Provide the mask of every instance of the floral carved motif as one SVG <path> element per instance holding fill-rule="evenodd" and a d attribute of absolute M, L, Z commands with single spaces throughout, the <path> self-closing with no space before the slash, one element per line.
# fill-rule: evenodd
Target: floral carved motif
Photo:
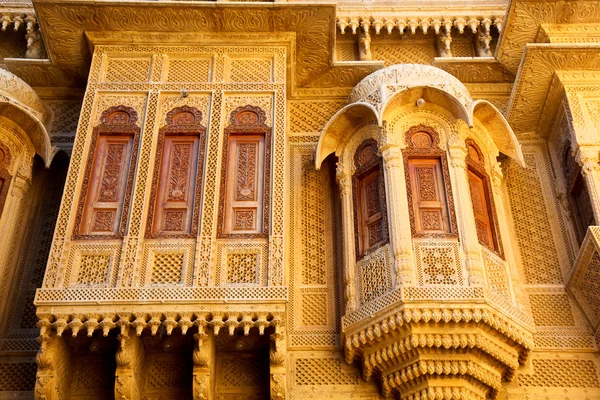
<path fill-rule="evenodd" d="M 446 153 L 440 147 L 440 135 L 431 127 L 424 125 L 418 125 L 410 128 L 405 132 L 404 139 L 406 147 L 403 152 L 407 190 L 412 236 L 422 238 L 456 238 L 458 230 L 456 220 L 454 203 L 450 183 L 450 178 Z M 450 227 L 449 232 L 441 233 L 424 232 L 424 233 L 417 232 L 416 223 L 416 218 L 420 218 L 423 230 L 442 230 L 444 224 L 442 220 L 444 216 L 437 210 L 433 212 L 421 210 L 419 215 L 415 216 L 415 202 L 424 201 L 440 201 L 441 194 L 438 194 L 438 190 L 435 182 L 434 169 L 427 167 L 416 167 L 417 199 L 411 186 L 412 179 L 409 164 L 410 158 L 415 159 L 424 158 L 439 159 L 441 163 L 441 172 L 446 199 L 449 223 Z"/>
<path fill-rule="evenodd" d="M 11 178 L 8 169 L 10 165 L 11 161 L 11 154 L 8 148 L 7 148 L 0 143 L 0 216 L 8 193 L 8 188 Z"/>
<path fill-rule="evenodd" d="M 266 125 L 267 115 L 260 107 L 248 105 L 239 107 L 232 111 L 229 120 L 230 124 L 225 131 L 220 188 L 219 211 L 217 230 L 219 238 L 229 238 L 267 237 L 269 233 L 269 212 L 271 152 L 271 128 Z M 227 232 L 225 220 L 229 211 L 226 204 L 229 200 L 242 201 L 256 201 L 262 197 L 262 231 L 254 233 L 235 233 Z M 234 210 L 233 217 L 232 230 L 255 230 L 258 220 L 255 224 L 256 212 L 248 208 L 248 210 Z M 236 147 L 235 154 L 230 154 L 229 142 L 232 135 L 240 137 L 264 137 L 264 155 L 263 182 L 257 182 L 258 171 L 262 162 L 258 142 L 240 142 Z M 236 173 L 235 180 L 235 189 L 232 199 L 226 200 L 228 173 Z M 235 157 L 236 172 L 227 170 L 230 157 Z M 262 190 L 262 196 L 258 195 Z"/>
<path fill-rule="evenodd" d="M 75 222 L 73 239 L 107 239 L 120 238 L 124 236 L 126 223 L 133 185 L 133 178 L 136 166 L 140 129 L 136 124 L 139 115 L 133 108 L 122 105 L 110 107 L 101 113 L 100 124 L 92 130 L 91 142 Z M 116 203 L 117 210 L 92 211 L 91 206 L 93 202 L 87 198 L 90 194 L 92 174 L 96 158 L 104 160 L 104 164 L 96 201 Z M 98 150 L 99 137 L 113 138 L 123 138 L 130 137 L 131 145 L 123 141 L 112 143 L 107 141 L 107 145 Z M 83 219 L 86 212 L 93 214 L 93 218 L 88 229 L 82 234 Z M 120 199 L 118 193 L 123 184 L 124 186 L 124 195 Z M 115 219 L 120 218 L 115 228 Z M 122 182 L 123 178 L 127 182 Z"/>
<path fill-rule="evenodd" d="M 196 237 L 198 229 L 206 137 L 206 129 L 202 124 L 203 113 L 196 108 L 185 105 L 171 109 L 165 116 L 166 125 L 159 130 L 155 167 L 153 176 L 148 217 L 146 227 L 146 237 L 153 238 L 167 236 L 171 238 L 181 238 Z M 167 185 L 164 195 L 164 201 L 188 205 L 185 209 L 164 211 L 162 225 L 158 227 L 157 213 L 163 212 L 159 207 L 158 201 L 161 173 L 165 168 L 169 168 L 166 172 Z M 189 141 L 172 141 L 170 157 L 165 158 L 165 149 L 168 138 L 181 139 L 189 138 Z M 186 223 L 190 217 L 189 228 L 186 232 Z M 190 173 L 196 178 L 190 179 Z"/>

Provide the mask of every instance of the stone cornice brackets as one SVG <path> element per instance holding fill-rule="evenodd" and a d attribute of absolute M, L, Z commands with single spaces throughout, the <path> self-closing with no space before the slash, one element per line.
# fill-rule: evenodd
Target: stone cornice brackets
<path fill-rule="evenodd" d="M 53 153 L 49 135 L 46 126 L 49 122 L 50 118 L 50 114 L 36 93 L 29 85 L 12 73 L 0 68 L 0 116 L 3 116 L 12 121 L 21 128 L 29 137 L 37 153 L 41 156 L 44 161 L 46 166 L 49 166 L 52 159 Z"/>
<path fill-rule="evenodd" d="M 501 152 L 517 160 L 523 165 L 523 158 L 519 144 L 513 131 L 498 109 L 489 102 L 481 100 L 473 101 L 466 87 L 457 78 L 442 70 L 428 65 L 412 64 L 398 64 L 375 72 L 363 79 L 353 90 L 350 96 L 350 104 L 338 111 L 328 122 L 322 131 L 316 150 L 315 165 L 317 169 L 328 155 L 336 151 L 341 140 L 350 130 L 365 123 L 374 122 L 381 126 L 387 115 L 396 108 L 415 101 L 420 98 L 446 109 L 457 119 L 463 120 L 472 128 L 475 118 L 485 126 Z"/>

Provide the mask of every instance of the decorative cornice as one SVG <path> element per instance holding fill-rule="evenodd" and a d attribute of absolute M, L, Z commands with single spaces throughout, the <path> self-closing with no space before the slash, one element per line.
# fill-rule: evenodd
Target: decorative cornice
<path fill-rule="evenodd" d="M 466 59 L 463 57 L 454 57 L 450 58 L 436 57 L 433 63 L 434 66 L 443 70 L 449 73 L 458 79 L 463 83 L 509 83 L 513 82 L 515 77 L 513 73 L 509 71 L 506 67 L 493 57 L 485 57 Z"/>

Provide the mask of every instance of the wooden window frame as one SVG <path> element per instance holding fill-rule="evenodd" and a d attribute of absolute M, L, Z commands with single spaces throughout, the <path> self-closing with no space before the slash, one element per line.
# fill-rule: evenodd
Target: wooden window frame
<path fill-rule="evenodd" d="M 166 114 L 166 125 L 160 128 L 158 138 L 149 208 L 147 219 L 145 236 L 150 239 L 161 238 L 191 238 L 196 237 L 198 233 L 199 225 L 201 198 L 203 187 L 203 177 L 206 142 L 206 128 L 202 124 L 202 112 L 196 108 L 184 106 L 174 108 Z M 162 232 L 154 233 L 153 230 L 156 219 L 156 215 L 158 192 L 162 170 L 162 162 L 165 140 L 169 136 L 178 137 L 198 137 L 198 143 L 197 157 L 196 161 L 197 165 L 195 173 L 195 186 L 191 210 L 192 216 L 190 231 L 189 233 L 174 233 Z"/>
<path fill-rule="evenodd" d="M 12 177 L 9 172 L 9 167 L 11 163 L 11 153 L 9 149 L 0 142 L 0 155 L 3 155 L 0 159 L 0 179 L 4 179 L 4 183 L 0 189 L 0 217 L 1 217 L 8 194 L 8 190 L 12 180 Z"/>
<path fill-rule="evenodd" d="M 389 233 L 387 211 L 387 203 L 385 185 L 385 181 L 382 158 L 377 153 L 378 146 L 376 140 L 372 139 L 367 139 L 356 150 L 354 156 L 354 162 L 356 169 L 353 175 L 353 197 L 354 219 L 355 251 L 357 260 L 361 259 L 367 255 L 372 253 L 381 247 L 389 243 Z M 382 219 L 382 240 L 376 244 L 367 249 L 363 249 L 362 237 L 363 233 L 362 209 L 362 205 L 359 199 L 359 183 L 363 178 L 378 169 L 378 184 L 380 196 Z M 362 150 L 369 146 L 373 146 L 375 150 L 373 156 L 366 160 L 358 160 Z"/>
<path fill-rule="evenodd" d="M 478 236 L 479 243 L 502 258 L 504 260 L 504 255 L 495 204 L 491 182 L 489 175 L 486 171 L 485 164 L 485 159 L 480 148 L 472 138 L 465 139 L 465 145 L 467 149 L 466 163 L 467 169 L 467 175 L 469 171 L 480 178 L 483 182 L 486 204 L 490 221 L 492 236 L 494 247 L 490 247 L 487 243 L 481 241 Z M 475 153 L 469 151 L 469 149 L 473 149 Z M 470 198 L 472 198 L 470 192 Z"/>
<path fill-rule="evenodd" d="M 407 196 L 412 237 L 415 238 L 458 239 L 458 232 L 454 202 L 452 194 L 451 183 L 446 152 L 440 148 L 440 135 L 432 128 L 425 125 L 419 125 L 409 128 L 404 135 L 406 147 L 402 152 L 404 161 L 405 178 L 407 189 Z M 413 194 L 409 164 L 409 160 L 418 158 L 425 159 L 439 159 L 441 164 L 442 174 L 446 200 L 446 204 L 449 220 L 450 232 L 446 233 L 429 233 L 417 232 L 416 227 Z M 429 143 L 421 143 L 417 138 L 417 133 L 426 133 L 430 138 Z"/>
<path fill-rule="evenodd" d="M 223 239 L 244 238 L 267 238 L 269 234 L 270 206 L 271 149 L 271 128 L 265 124 L 266 118 L 266 112 L 259 107 L 249 105 L 236 108 L 230 115 L 230 125 L 224 129 L 223 149 L 221 167 L 221 174 L 219 206 L 219 211 L 217 229 L 217 238 Z M 229 159 L 229 148 L 230 136 L 263 136 L 265 145 L 264 152 L 264 170 L 262 207 L 263 211 L 262 220 L 262 231 L 255 233 L 231 233 L 226 231 L 225 223 L 225 219 L 227 215 L 226 208 L 226 190 Z M 257 190 L 261 188 L 258 184 Z"/>
<path fill-rule="evenodd" d="M 592 212 L 593 223 L 585 227 L 586 223 L 583 219 L 582 208 L 577 200 L 577 194 L 580 194 L 582 186 L 586 189 L 587 195 L 587 201 L 591 210 L 591 200 L 589 196 L 589 190 L 581 172 L 581 168 L 577 163 L 572 155 L 571 146 L 566 147 L 563 157 L 563 170 L 566 183 L 566 193 L 570 209 L 572 216 L 575 233 L 579 246 L 583 243 L 588 227 L 596 224 L 595 218 Z"/>
<path fill-rule="evenodd" d="M 136 171 L 139 139 L 141 129 L 136 124 L 138 118 L 138 114 L 133 108 L 121 105 L 108 108 L 101 114 L 100 121 L 101 123 L 93 129 L 91 139 L 90 148 L 87 160 L 75 222 L 72 238 L 74 240 L 88 240 L 121 239 L 124 237 L 130 203 L 135 171 Z M 80 234 L 83 216 L 87 200 L 88 192 L 90 188 L 90 180 L 95 160 L 96 150 L 98 139 L 101 136 L 128 136 L 133 138 L 132 144 L 131 157 L 127 178 L 125 193 L 121 207 L 121 219 L 116 234 Z"/>

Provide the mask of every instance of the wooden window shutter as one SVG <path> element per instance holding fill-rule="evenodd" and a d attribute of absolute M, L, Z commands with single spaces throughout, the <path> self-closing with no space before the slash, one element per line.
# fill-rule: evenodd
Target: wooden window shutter
<path fill-rule="evenodd" d="M 239 238 L 268 237 L 269 209 L 270 175 L 271 128 L 265 125 L 266 115 L 264 111 L 258 107 L 247 105 L 236 109 L 231 113 L 230 124 L 225 130 L 225 138 L 223 156 L 219 207 L 218 238 Z"/>
<path fill-rule="evenodd" d="M 206 129 L 201 125 L 202 114 L 198 109 L 187 106 L 173 108 L 166 116 L 167 125 L 161 128 L 159 132 L 157 155 L 156 154 L 157 165 L 154 175 L 149 216 L 146 231 L 146 237 L 152 238 L 161 237 L 178 237 L 183 238 L 197 236 L 199 214 Z"/>
<path fill-rule="evenodd" d="M 109 107 L 100 117 L 101 124 L 95 128 L 92 134 L 91 151 L 89 155 L 76 219 L 74 239 L 88 239 L 111 238 L 122 237 L 124 233 L 127 211 L 131 194 L 140 129 L 134 124 L 137 120 L 137 112 L 130 107 L 122 106 Z"/>
<path fill-rule="evenodd" d="M 441 161 L 439 158 L 414 158 L 408 160 L 409 173 L 414 214 L 415 229 L 417 233 L 449 233 L 451 232 L 447 206 L 446 193 L 443 177 Z"/>
<path fill-rule="evenodd" d="M 497 250 L 492 221 L 492 216 L 490 204 L 490 194 L 488 191 L 486 182 L 484 178 L 477 174 L 470 168 L 468 170 L 468 180 L 474 215 L 475 216 L 476 228 L 479 242 L 489 247 L 489 248 Z"/>

